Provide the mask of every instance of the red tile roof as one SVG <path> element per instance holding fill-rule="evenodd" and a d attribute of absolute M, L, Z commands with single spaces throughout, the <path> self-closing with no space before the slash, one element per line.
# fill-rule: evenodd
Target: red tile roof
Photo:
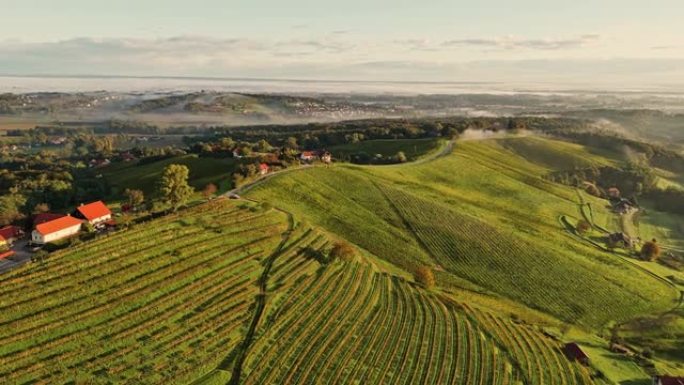
<path fill-rule="evenodd" d="M 676 377 L 664 376 L 660 376 L 659 379 L 661 384 L 664 385 L 684 385 L 684 377 Z"/>
<path fill-rule="evenodd" d="M 260 164 L 260 169 L 263 170 L 268 170 L 269 168 L 269 166 L 267 164 L 263 163 Z"/>
<path fill-rule="evenodd" d="M 40 234 L 45 235 L 49 234 L 75 226 L 79 225 L 83 222 L 76 218 L 69 216 L 65 216 L 60 218 L 37 225 L 36 229 Z"/>
<path fill-rule="evenodd" d="M 13 226 L 7 226 L 0 229 L 0 239 L 9 239 L 18 237 L 21 231 L 19 227 Z"/>
<path fill-rule="evenodd" d="M 79 206 L 77 209 L 83 216 L 85 218 L 89 221 L 108 215 L 111 215 L 111 211 L 107 207 L 102 201 L 97 201 L 88 204 Z"/>

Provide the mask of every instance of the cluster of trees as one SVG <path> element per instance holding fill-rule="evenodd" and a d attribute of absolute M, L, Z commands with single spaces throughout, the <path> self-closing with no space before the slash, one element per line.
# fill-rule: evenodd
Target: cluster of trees
<path fill-rule="evenodd" d="M 621 191 L 623 196 L 631 197 L 633 203 L 638 198 L 644 198 L 652 201 L 656 209 L 661 211 L 684 215 L 684 190 L 675 187 L 661 188 L 657 187 L 657 177 L 652 168 L 643 163 L 629 162 L 622 167 L 602 166 L 549 173 L 546 178 L 555 182 L 573 186 L 585 188 L 587 192 L 598 197 L 608 198 L 607 189 L 611 187 L 616 187 Z"/>
<path fill-rule="evenodd" d="M 591 189 L 589 192 L 601 197 L 607 197 L 606 190 L 611 187 L 616 187 L 626 196 L 639 196 L 656 188 L 657 176 L 651 168 L 643 164 L 633 162 L 629 162 L 620 167 L 606 166 L 598 167 L 596 166 L 563 171 L 554 172 L 546 175 L 546 179 L 559 183 L 579 187 L 583 187 L 587 181 L 598 190 Z"/>

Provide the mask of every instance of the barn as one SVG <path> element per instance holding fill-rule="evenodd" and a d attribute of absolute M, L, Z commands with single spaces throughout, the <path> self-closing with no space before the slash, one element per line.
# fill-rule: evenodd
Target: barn
<path fill-rule="evenodd" d="M 35 244 L 44 244 L 62 239 L 76 234 L 80 231 L 82 223 L 80 219 L 70 216 L 64 216 L 59 218 L 46 222 L 37 225 L 32 232 L 31 242 Z"/>
<path fill-rule="evenodd" d="M 572 360 L 576 360 L 577 361 L 584 365 L 589 365 L 589 358 L 586 354 L 580 347 L 577 343 L 572 342 L 565 345 L 565 352 L 568 358 Z"/>
<path fill-rule="evenodd" d="M 112 219 L 112 214 L 108 207 L 101 201 L 98 201 L 87 204 L 83 204 L 77 208 L 74 214 L 75 217 L 85 220 L 88 223 L 94 226 L 101 224 L 108 221 Z"/>

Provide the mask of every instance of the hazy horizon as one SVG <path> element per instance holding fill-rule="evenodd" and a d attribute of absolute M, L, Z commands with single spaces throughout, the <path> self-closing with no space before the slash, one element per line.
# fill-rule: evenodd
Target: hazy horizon
<path fill-rule="evenodd" d="M 672 84 L 654 84 L 639 87 L 626 85 L 609 87 L 592 84 L 529 82 L 461 81 L 359 80 L 248 78 L 187 76 L 136 76 L 114 75 L 11 75 L 0 74 L 0 92 L 23 93 L 48 92 L 96 92 L 100 91 L 129 93 L 163 93 L 201 91 L 230 92 L 279 93 L 295 93 L 324 94 L 328 93 L 353 94 L 448 94 L 452 95 L 465 94 L 534 94 L 545 95 L 608 94 L 646 94 L 680 98 L 684 98 L 684 85 Z"/>
<path fill-rule="evenodd" d="M 126 0 L 102 4 L 79 0 L 67 0 L 57 3 L 45 0 L 20 1 L 9 0 L 0 29 L 0 75 L 119 76 L 285 79 L 345 81 L 487 82 L 516 84 L 518 88 L 532 87 L 611 89 L 684 88 L 684 27 L 679 19 L 683 4 L 672 0 L 655 0 L 646 5 L 636 0 L 577 1 L 565 3 L 524 0 L 515 3 L 515 10 L 505 0 L 489 0 L 478 2 L 436 0 L 428 2 L 351 0 L 346 2 L 293 0 L 289 2 L 200 0 L 190 3 L 177 0 L 136 2 Z"/>

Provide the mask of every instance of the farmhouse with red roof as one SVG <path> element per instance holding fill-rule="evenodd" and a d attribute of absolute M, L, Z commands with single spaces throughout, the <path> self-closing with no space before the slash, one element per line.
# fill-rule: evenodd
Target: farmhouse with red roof
<path fill-rule="evenodd" d="M 79 206 L 76 210 L 74 214 L 75 217 L 83 219 L 93 226 L 95 226 L 108 221 L 111 219 L 112 215 L 111 211 L 108 208 L 102 201 L 98 201 Z"/>
<path fill-rule="evenodd" d="M 44 244 L 62 239 L 76 234 L 80 231 L 82 223 L 81 220 L 71 216 L 64 216 L 59 218 L 39 224 L 35 228 L 32 232 L 31 241 L 36 244 Z"/>
<path fill-rule="evenodd" d="M 261 163 L 259 167 L 260 173 L 260 175 L 264 175 L 268 173 L 269 169 L 269 168 L 268 164 L 264 163 Z"/>

